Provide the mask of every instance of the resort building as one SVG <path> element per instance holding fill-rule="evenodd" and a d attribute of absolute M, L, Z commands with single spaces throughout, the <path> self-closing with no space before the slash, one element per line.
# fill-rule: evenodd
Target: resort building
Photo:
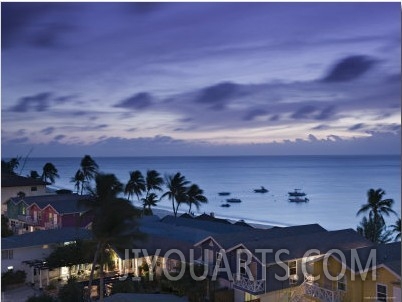
<path fill-rule="evenodd" d="M 68 244 L 79 239 L 84 240 L 91 239 L 92 235 L 90 230 L 77 228 L 64 228 L 57 229 L 38 231 L 28 233 L 20 235 L 15 235 L 1 239 L 1 250 L 2 254 L 1 269 L 2 273 L 11 270 L 22 270 L 26 272 L 27 276 L 26 281 L 30 283 L 35 284 L 41 288 L 46 285 L 49 285 L 49 279 L 54 278 L 59 278 L 67 275 L 68 271 L 67 268 L 61 268 L 54 270 L 49 270 L 45 260 L 58 246 Z"/>
<path fill-rule="evenodd" d="M 33 196 L 23 197 L 15 197 L 9 198 L 6 202 L 7 210 L 5 214 L 9 219 L 12 230 L 18 234 L 40 229 L 49 229 L 67 227 L 86 227 L 91 221 L 91 216 L 84 207 L 80 207 L 79 202 L 89 197 L 85 195 L 71 194 L 52 194 L 50 195 Z"/>
<path fill-rule="evenodd" d="M 2 214 L 4 214 L 7 210 L 7 202 L 10 198 L 20 196 L 18 195 L 31 196 L 36 196 L 43 195 L 47 194 L 46 187 L 47 183 L 39 179 L 30 178 L 12 174 L 2 173 L 1 178 L 1 192 Z"/>
<path fill-rule="evenodd" d="M 371 298 L 380 301 L 400 301 L 401 283 L 401 248 L 399 243 L 375 245 L 351 229 L 328 231 L 316 224 L 287 227 L 276 227 L 264 229 L 254 228 L 243 222 L 234 223 L 205 214 L 195 218 L 186 214 L 179 217 L 167 216 L 160 220 L 157 216 L 146 216 L 140 219 L 140 231 L 146 234 L 146 238 L 126 247 L 113 247 L 116 254 L 114 267 L 107 273 L 121 276 L 140 277 L 146 274 L 153 277 L 166 276 L 178 276 L 190 266 L 203 268 L 206 284 L 205 297 L 213 301 L 253 302 L 284 301 L 321 301 L 330 302 L 353 301 L 365 301 Z M 49 242 L 69 241 L 60 239 L 41 241 L 43 236 L 33 234 L 46 234 L 43 232 L 70 232 L 64 229 L 41 231 L 2 239 L 3 272 L 9 266 L 30 270 L 43 261 L 55 245 Z M 27 239 L 31 236 L 39 236 L 34 239 Z M 80 230 L 90 236 L 87 230 Z M 61 268 L 56 274 L 62 275 Z M 73 236 L 71 232 L 69 240 L 73 240 Z"/>

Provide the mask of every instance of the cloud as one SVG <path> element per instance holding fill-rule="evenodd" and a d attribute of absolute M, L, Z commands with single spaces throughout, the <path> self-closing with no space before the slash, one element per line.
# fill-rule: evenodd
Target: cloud
<path fill-rule="evenodd" d="M 359 123 L 357 124 L 356 124 L 348 128 L 348 130 L 353 131 L 359 130 L 365 127 L 366 125 L 363 123 Z"/>
<path fill-rule="evenodd" d="M 67 135 L 58 135 L 54 137 L 53 140 L 55 141 L 59 141 L 67 137 L 65 136 Z"/>
<path fill-rule="evenodd" d="M 355 80 L 364 74 L 373 67 L 376 62 L 376 60 L 368 56 L 360 55 L 356 55 L 354 56 L 350 56 L 343 59 L 336 63 L 329 72 L 322 80 L 329 83 L 334 82 L 342 82 Z"/>
<path fill-rule="evenodd" d="M 312 128 L 310 129 L 312 130 L 326 130 L 330 128 L 329 126 L 324 124 L 321 124 L 316 126 Z"/>
<path fill-rule="evenodd" d="M 243 120 L 247 121 L 251 121 L 261 116 L 266 116 L 268 112 L 266 110 L 259 108 L 261 109 L 256 109 L 258 108 L 251 110 L 244 115 Z"/>
<path fill-rule="evenodd" d="M 302 107 L 292 114 L 291 117 L 295 119 L 308 119 L 313 117 L 313 114 L 317 112 L 319 110 L 316 107 L 309 105 Z"/>
<path fill-rule="evenodd" d="M 19 99 L 18 103 L 14 106 L 12 106 L 9 110 L 13 112 L 24 112 L 33 111 L 42 112 L 47 110 L 49 106 L 49 102 L 51 94 L 50 92 L 44 92 L 31 96 L 23 97 Z"/>
<path fill-rule="evenodd" d="M 240 85 L 234 83 L 228 82 L 224 82 L 211 86 L 207 87 L 201 90 L 201 91 L 195 100 L 196 103 L 212 105 L 209 108 L 213 110 L 220 110 L 224 109 L 226 105 L 230 100 L 239 96 L 244 95 L 240 90 Z"/>
<path fill-rule="evenodd" d="M 54 132 L 55 128 L 53 127 L 48 127 L 43 129 L 39 132 L 46 135 L 52 134 Z"/>
<path fill-rule="evenodd" d="M 131 110 L 142 110 L 147 108 L 151 106 L 153 102 L 153 98 L 152 98 L 151 94 L 150 94 L 146 92 L 142 92 L 134 95 L 128 98 L 123 100 L 114 106 L 114 107 L 130 109 Z"/>

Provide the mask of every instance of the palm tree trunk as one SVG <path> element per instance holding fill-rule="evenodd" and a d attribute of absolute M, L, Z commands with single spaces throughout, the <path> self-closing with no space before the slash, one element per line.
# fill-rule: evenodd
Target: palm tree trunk
<path fill-rule="evenodd" d="M 88 301 L 90 301 L 91 290 L 93 281 L 94 274 L 94 270 L 96 265 L 100 250 L 101 246 L 101 242 L 98 242 L 94 257 L 93 261 L 89 278 L 88 287 Z"/>
<path fill-rule="evenodd" d="M 175 202 L 177 203 L 175 213 L 175 218 L 177 216 L 178 210 L 180 203 L 179 202 Z"/>
<path fill-rule="evenodd" d="M 103 267 L 103 255 L 104 257 L 103 248 L 100 253 L 100 274 L 99 285 L 100 297 L 100 301 L 102 302 L 104 297 L 104 279 L 103 272 L 104 274 Z"/>

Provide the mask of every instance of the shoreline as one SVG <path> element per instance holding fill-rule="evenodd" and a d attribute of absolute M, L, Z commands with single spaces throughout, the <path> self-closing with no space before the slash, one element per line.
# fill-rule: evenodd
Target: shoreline
<path fill-rule="evenodd" d="M 238 219 L 231 217 L 227 217 L 218 215 L 214 215 L 215 218 L 225 219 L 232 223 L 234 223 L 238 221 L 243 221 L 248 224 L 255 228 L 262 229 L 267 229 L 275 227 L 285 227 L 290 226 L 292 225 L 281 224 L 273 222 L 269 222 L 259 221 L 244 219 Z M 157 216 L 161 219 L 169 215 L 173 216 L 174 215 L 172 211 L 158 207 L 153 207 L 152 209 L 153 215 Z M 178 215 L 181 215 L 188 212 L 185 211 L 180 211 L 179 210 Z M 209 215 L 211 214 L 209 213 L 205 213 Z M 195 215 L 198 216 L 200 215 Z"/>

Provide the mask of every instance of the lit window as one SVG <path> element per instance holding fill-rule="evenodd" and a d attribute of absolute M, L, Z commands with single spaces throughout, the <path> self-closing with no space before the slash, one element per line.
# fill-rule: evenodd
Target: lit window
<path fill-rule="evenodd" d="M 288 263 L 289 271 L 289 276 L 297 275 L 297 262 L 295 261 L 291 261 Z"/>

